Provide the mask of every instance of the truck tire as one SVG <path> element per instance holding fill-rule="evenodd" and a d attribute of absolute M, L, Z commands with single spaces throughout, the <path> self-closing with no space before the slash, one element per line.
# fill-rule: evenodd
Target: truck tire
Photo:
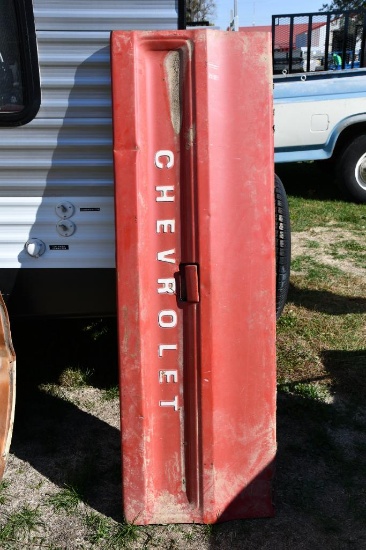
<path fill-rule="evenodd" d="M 347 198 L 359 203 L 366 203 L 366 135 L 361 135 L 356 138 L 344 149 L 339 158 L 336 165 L 336 175 L 338 184 L 341 190 Z"/>
<path fill-rule="evenodd" d="M 290 220 L 288 203 L 286 193 L 283 184 L 279 177 L 275 174 L 275 239 L 276 261 L 276 320 L 280 317 L 286 302 L 289 287 L 290 275 L 291 249 L 291 241 Z"/>

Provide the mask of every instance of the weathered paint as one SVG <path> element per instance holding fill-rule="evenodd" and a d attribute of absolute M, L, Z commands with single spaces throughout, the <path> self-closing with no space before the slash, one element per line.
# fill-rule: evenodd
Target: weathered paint
<path fill-rule="evenodd" d="M 264 33 L 226 33 L 202 30 L 160 33 L 116 32 L 112 34 L 112 71 L 119 327 L 123 488 L 124 515 L 135 523 L 213 522 L 237 518 L 272 516 L 271 482 L 276 449 L 275 430 L 275 286 L 273 176 L 272 95 L 269 36 Z M 181 293 L 188 301 L 178 301 Z"/>
<path fill-rule="evenodd" d="M 0 293 L 0 480 L 2 479 L 9 451 L 13 427 L 15 403 L 15 379 L 16 371 L 15 354 L 12 343 L 11 337 L 9 319 L 4 301 Z"/>

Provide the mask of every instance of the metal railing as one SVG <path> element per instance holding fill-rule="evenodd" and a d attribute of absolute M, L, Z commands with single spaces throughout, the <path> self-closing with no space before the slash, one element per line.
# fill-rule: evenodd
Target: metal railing
<path fill-rule="evenodd" d="M 366 10 L 339 11 L 272 15 L 272 42 L 273 70 L 274 74 L 353 69 L 365 66 Z"/>

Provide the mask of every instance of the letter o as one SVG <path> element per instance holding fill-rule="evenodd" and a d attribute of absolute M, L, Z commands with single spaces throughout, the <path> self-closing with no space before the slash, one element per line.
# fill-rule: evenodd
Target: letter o
<path fill-rule="evenodd" d="M 173 310 L 163 310 L 159 312 L 158 317 L 158 323 L 161 328 L 172 328 L 176 326 L 177 324 L 177 315 L 175 311 Z"/>

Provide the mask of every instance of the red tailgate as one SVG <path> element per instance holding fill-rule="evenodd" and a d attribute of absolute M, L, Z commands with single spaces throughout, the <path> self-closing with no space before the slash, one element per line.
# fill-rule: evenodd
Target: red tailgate
<path fill-rule="evenodd" d="M 229 33 L 201 30 L 161 32 L 113 32 L 112 37 L 112 62 L 117 251 L 123 481 L 124 512 L 127 519 L 136 523 L 207 522 L 272 515 L 271 482 L 275 450 L 275 283 L 273 180 L 272 95 L 269 35 L 262 33 Z"/>

